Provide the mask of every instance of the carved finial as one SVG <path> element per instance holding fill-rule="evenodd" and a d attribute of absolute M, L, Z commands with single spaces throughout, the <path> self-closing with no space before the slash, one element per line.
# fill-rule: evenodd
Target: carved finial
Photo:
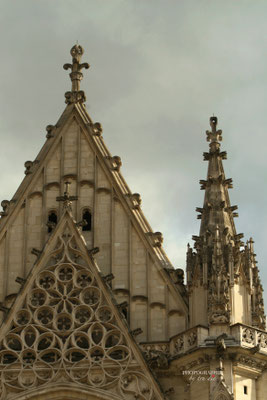
<path fill-rule="evenodd" d="M 210 121 L 211 131 L 206 131 L 207 139 L 207 141 L 211 142 L 215 142 L 222 141 L 222 131 L 220 130 L 216 130 L 218 121 L 217 117 L 213 116 L 211 118 L 210 116 Z"/>
<path fill-rule="evenodd" d="M 84 52 L 83 48 L 79 44 L 75 44 L 72 48 L 70 52 L 72 59 L 72 64 L 64 64 L 63 68 L 66 70 L 71 69 L 71 73 L 69 74 L 72 84 L 72 88 L 71 92 L 66 92 L 65 95 L 67 104 L 79 102 L 84 103 L 86 99 L 84 92 L 80 90 L 80 82 L 83 77 L 83 75 L 81 71 L 83 68 L 88 69 L 90 64 L 84 63 L 80 64 L 81 58 Z"/>
<path fill-rule="evenodd" d="M 73 200 L 77 200 L 78 198 L 78 196 L 70 196 L 69 189 L 69 185 L 70 187 L 71 182 L 67 181 L 65 183 L 65 188 L 64 195 L 56 198 L 57 201 L 62 201 L 63 203 L 63 207 L 67 209 L 71 210 L 71 205 Z"/>

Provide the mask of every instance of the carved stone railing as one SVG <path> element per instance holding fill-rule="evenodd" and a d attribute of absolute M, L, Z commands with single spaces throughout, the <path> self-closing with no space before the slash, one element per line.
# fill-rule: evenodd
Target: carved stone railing
<path fill-rule="evenodd" d="M 155 343 L 151 342 L 153 343 L 140 343 L 140 346 L 144 353 L 150 352 L 153 351 L 160 351 L 166 354 L 169 354 L 170 351 L 169 346 L 169 342 L 161 342 Z"/>
<path fill-rule="evenodd" d="M 207 337 L 208 333 L 208 329 L 205 327 L 201 326 L 197 326 L 186 331 L 171 338 L 170 345 L 170 353 L 173 355 L 177 355 L 185 353 L 203 344 L 205 338 Z"/>
<path fill-rule="evenodd" d="M 264 331 L 259 329 L 253 328 L 253 327 L 240 324 L 236 324 L 231 327 L 231 333 L 240 344 L 243 347 L 254 349 L 256 350 L 254 351 L 259 351 L 263 352 L 267 354 L 267 332 Z"/>

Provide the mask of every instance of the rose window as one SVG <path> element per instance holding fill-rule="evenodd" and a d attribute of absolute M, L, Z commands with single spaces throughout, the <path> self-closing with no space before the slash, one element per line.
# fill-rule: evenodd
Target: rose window
<path fill-rule="evenodd" d="M 33 307 L 37 307 L 41 306 L 45 304 L 46 298 L 47 296 L 45 291 L 42 291 L 37 289 L 37 290 L 32 291 L 31 295 L 30 296 L 30 300 L 29 298 L 30 303 Z"/>
<path fill-rule="evenodd" d="M 30 328 L 31 329 L 28 329 L 25 333 L 24 338 L 25 342 L 29 348 L 30 347 L 34 344 L 34 343 L 36 339 L 36 334 L 34 330 Z"/>
<path fill-rule="evenodd" d="M 83 288 L 88 287 L 92 282 L 92 277 L 89 271 L 87 270 L 81 270 L 77 275 L 76 282 L 78 287 Z"/>
<path fill-rule="evenodd" d="M 51 289 L 54 285 L 55 283 L 55 279 L 54 275 L 48 272 L 46 272 L 42 274 L 39 279 L 39 286 L 44 289 Z"/>
<path fill-rule="evenodd" d="M 72 279 L 73 275 L 73 270 L 72 266 L 68 265 L 63 265 L 65 266 L 60 267 L 57 272 L 58 272 L 58 276 L 59 280 L 64 282 L 69 281 Z"/>
<path fill-rule="evenodd" d="M 57 317 L 57 321 L 56 325 L 59 331 L 69 331 L 72 326 L 72 321 L 71 317 L 65 314 L 60 314 L 58 318 Z"/>
<path fill-rule="evenodd" d="M 17 351 L 21 351 L 22 349 L 22 343 L 21 339 L 18 335 L 14 334 L 9 334 L 4 340 L 5 345 L 11 350 Z"/>
<path fill-rule="evenodd" d="M 131 371 L 134 365 L 132 352 L 126 345 L 127 341 L 124 334 L 120 331 L 113 312 L 105 293 L 100 291 L 98 284 L 97 270 L 93 271 L 83 265 L 78 265 L 73 260 L 77 260 L 75 246 L 69 244 L 74 238 L 67 236 L 61 240 L 58 250 L 53 252 L 47 266 L 37 276 L 28 290 L 22 309 L 15 314 L 11 330 L 0 343 L 0 400 L 5 400 L 7 388 L 10 382 L 15 392 L 25 391 L 25 388 L 45 385 L 53 379 L 58 371 L 63 371 L 69 381 L 81 385 L 93 386 L 107 388 L 111 385 L 118 385 L 118 390 L 123 398 L 128 389 L 122 385 L 121 375 L 128 376 L 128 369 L 131 364 Z M 138 373 L 131 373 L 137 381 L 140 379 Z M 153 399 L 140 393 L 140 399 Z"/>
<path fill-rule="evenodd" d="M 75 319 L 78 323 L 83 324 L 89 321 L 91 317 L 92 312 L 90 308 L 85 306 L 80 306 L 76 308 L 75 315 Z"/>
<path fill-rule="evenodd" d="M 31 318 L 31 315 L 29 311 L 27 310 L 22 310 L 18 312 L 16 316 L 16 321 L 18 325 L 25 325 L 29 323 Z"/>
<path fill-rule="evenodd" d="M 37 310 L 37 318 L 43 325 L 47 325 L 51 323 L 53 319 L 53 309 L 47 307 L 43 307 Z"/>
<path fill-rule="evenodd" d="M 112 320 L 113 315 L 110 308 L 106 307 L 99 307 L 99 308 L 96 313 L 98 319 L 102 322 L 108 322 Z"/>
<path fill-rule="evenodd" d="M 95 306 L 99 301 L 100 297 L 100 293 L 98 289 L 95 287 L 91 287 L 87 289 L 85 289 L 82 293 L 82 300 L 83 300 L 85 304 L 87 304 L 91 306 Z"/>
<path fill-rule="evenodd" d="M 22 361 L 23 359 L 24 364 L 31 364 L 35 361 L 36 357 L 35 352 L 31 351 L 27 351 L 27 349 L 24 353 L 23 351 L 22 357 Z"/>

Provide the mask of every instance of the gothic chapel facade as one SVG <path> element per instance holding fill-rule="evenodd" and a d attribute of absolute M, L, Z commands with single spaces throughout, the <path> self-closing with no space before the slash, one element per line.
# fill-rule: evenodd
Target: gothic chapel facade
<path fill-rule="evenodd" d="M 245 245 L 235 228 L 236 206 L 231 206 L 228 191 L 233 182 L 225 177 L 222 160 L 226 159 L 226 152 L 221 150 L 222 131 L 217 130 L 217 117 L 210 117 L 211 130 L 206 132 L 210 149 L 203 155 L 208 164 L 207 179 L 199 182 L 205 192 L 203 208 L 199 208 L 200 230 L 199 236 L 193 236 L 195 244 L 193 249 L 188 245 L 186 281 L 182 270 L 173 268 L 163 249 L 161 232 L 153 232 L 142 211 L 140 194 L 131 192 L 121 173 L 121 158 L 110 154 L 104 142 L 100 123 L 92 121 L 86 110 L 84 93 L 80 88 L 83 68 L 88 69 L 89 65 L 80 61 L 84 50 L 76 44 L 71 50 L 72 64 L 64 64 L 64 69 L 69 69 L 73 89 L 65 94 L 66 108 L 56 124 L 47 126 L 47 140 L 35 160 L 25 162 L 25 177 L 11 200 L 3 200 L 0 225 L 0 400 L 164 400 L 267 400 L 267 337 L 260 279 L 251 238 Z"/>

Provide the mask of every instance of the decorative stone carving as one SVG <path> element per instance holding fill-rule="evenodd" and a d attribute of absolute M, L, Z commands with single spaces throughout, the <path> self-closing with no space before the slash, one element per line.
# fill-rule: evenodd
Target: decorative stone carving
<path fill-rule="evenodd" d="M 265 361 L 259 361 L 251 357 L 249 357 L 241 355 L 237 358 L 236 363 L 238 363 L 242 364 L 247 367 L 257 369 L 261 371 L 265 370 L 267 366 L 267 362 Z"/>
<path fill-rule="evenodd" d="M 176 340 L 174 345 L 175 349 L 176 354 L 177 353 L 180 353 L 184 348 L 184 339 L 182 334 L 181 336 L 179 336 Z"/>
<path fill-rule="evenodd" d="M 24 163 L 25 169 L 26 167 L 24 174 L 25 172 L 25 175 L 31 174 L 32 172 L 32 168 L 34 163 L 31 161 L 27 161 Z"/>
<path fill-rule="evenodd" d="M 255 343 L 255 331 L 253 329 L 247 328 L 243 328 L 242 331 L 242 341 L 246 343 L 251 344 Z"/>
<path fill-rule="evenodd" d="M 187 340 L 188 346 L 192 347 L 192 346 L 196 345 L 197 341 L 197 335 L 196 331 L 193 331 L 189 333 L 187 337 Z"/>
<path fill-rule="evenodd" d="M 69 91 L 65 93 L 65 103 L 67 104 L 78 103 L 82 103 L 86 102 L 86 97 L 84 91 L 80 90 L 81 91 L 77 91 L 73 92 Z"/>
<path fill-rule="evenodd" d="M 1 203 L 1 205 L 3 209 L 3 210 L 4 211 L 0 212 L 0 216 L 3 217 L 8 215 L 10 206 L 10 201 L 6 200 L 3 200 Z"/>
<path fill-rule="evenodd" d="M 55 126 L 53 125 L 47 125 L 46 130 L 47 131 L 46 138 L 49 139 L 53 137 L 54 136 L 53 131 L 55 128 Z"/>
<path fill-rule="evenodd" d="M 72 47 L 70 52 L 72 56 L 72 64 L 64 64 L 63 68 L 66 70 L 71 69 L 70 77 L 72 84 L 72 91 L 66 92 L 65 94 L 66 102 L 67 104 L 76 103 L 85 103 L 86 99 L 84 92 L 80 90 L 80 82 L 83 77 L 83 75 L 81 71 L 83 68 L 88 69 L 90 64 L 84 63 L 80 64 L 81 58 L 84 52 L 83 48 L 79 44 Z"/>
<path fill-rule="evenodd" d="M 265 348 L 263 349 L 267 348 L 267 334 L 263 333 L 258 333 L 258 339 L 257 337 L 258 342 L 260 345 L 260 347 Z"/>
<path fill-rule="evenodd" d="M 169 355 L 165 353 L 165 352 L 161 350 L 157 350 L 152 348 L 150 348 L 145 354 L 147 362 L 151 368 L 156 368 L 163 369 L 168 368 L 169 360 Z"/>
<path fill-rule="evenodd" d="M 61 236 L 56 249 L 51 253 L 52 261 L 55 253 L 59 255 L 56 264 L 50 261 L 36 276 L 27 293 L 21 308 L 14 315 L 10 330 L 0 342 L 0 400 L 6 400 L 8 393 L 18 393 L 46 385 L 57 377 L 57 381 L 69 381 L 81 386 L 104 390 L 115 390 L 124 399 L 132 399 L 135 394 L 135 399 L 146 400 L 151 400 L 156 398 L 148 378 L 141 370 L 137 370 L 133 352 L 125 335 L 118 326 L 114 312 L 107 302 L 105 296 L 99 286 L 93 271 L 83 261 L 81 265 L 74 262 L 76 253 L 81 256 L 72 235 L 68 233 Z M 167 359 L 161 352 L 154 354 L 156 364 L 160 367 L 169 365 Z"/>
<path fill-rule="evenodd" d="M 163 242 L 163 236 L 161 232 L 149 232 L 146 234 L 150 237 L 154 247 L 161 247 L 161 246 Z"/>
<path fill-rule="evenodd" d="M 101 135 L 103 131 L 101 123 L 97 122 L 89 126 L 93 127 L 92 128 L 93 134 L 96 136 L 101 136 Z"/>
<path fill-rule="evenodd" d="M 115 171 L 119 171 L 122 165 L 122 162 L 120 157 L 118 156 L 114 156 L 112 157 L 111 158 L 111 162 L 113 166 L 113 170 Z M 114 165 L 115 163 L 115 167 Z"/>
<path fill-rule="evenodd" d="M 141 197 L 139 193 L 136 193 L 132 194 L 127 194 L 127 197 L 131 200 L 133 204 L 133 208 L 135 209 L 139 209 L 139 208 L 141 204 Z"/>

